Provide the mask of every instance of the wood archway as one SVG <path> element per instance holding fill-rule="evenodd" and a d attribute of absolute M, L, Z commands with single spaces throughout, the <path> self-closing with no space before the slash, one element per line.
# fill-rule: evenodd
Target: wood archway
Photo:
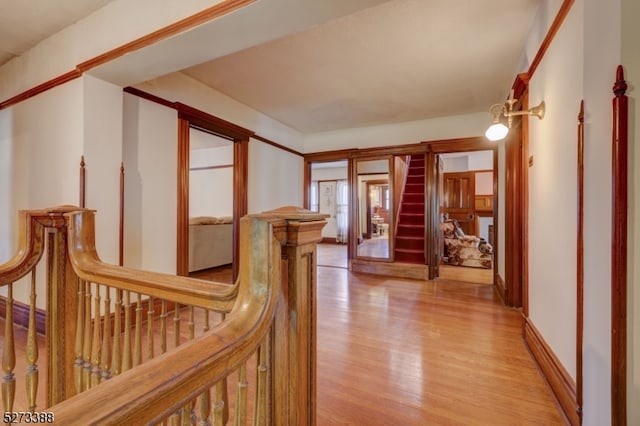
<path fill-rule="evenodd" d="M 178 102 L 173 105 L 178 112 L 178 142 L 177 193 L 177 263 L 176 267 L 177 275 L 188 276 L 188 258 L 189 236 L 188 228 L 189 220 L 189 170 L 190 152 L 189 129 L 195 128 L 229 140 L 234 142 L 233 209 L 233 281 L 237 277 L 239 253 L 239 232 L 240 218 L 248 213 L 247 183 L 248 179 L 248 149 L 249 139 L 253 136 L 254 132 L 184 104 Z"/>

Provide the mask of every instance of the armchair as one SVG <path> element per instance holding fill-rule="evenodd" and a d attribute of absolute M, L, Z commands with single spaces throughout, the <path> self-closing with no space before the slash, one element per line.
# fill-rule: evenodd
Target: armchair
<path fill-rule="evenodd" d="M 444 240 L 444 250 L 443 263 L 453 265 L 490 269 L 492 266 L 492 246 L 483 239 L 476 236 L 469 235 L 465 235 L 458 223 L 455 219 L 448 219 L 441 223 L 440 227 Z"/>

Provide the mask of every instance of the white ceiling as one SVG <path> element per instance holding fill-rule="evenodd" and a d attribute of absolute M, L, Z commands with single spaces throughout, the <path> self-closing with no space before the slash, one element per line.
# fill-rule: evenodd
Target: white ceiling
<path fill-rule="evenodd" d="M 505 98 L 516 74 L 525 70 L 519 69 L 527 37 L 540 0 L 351 0 L 347 3 L 327 0 L 261 0 L 248 7 L 186 33 L 182 42 L 178 36 L 124 57 L 91 72 L 100 77 L 124 86 L 159 76 L 151 73 L 166 68 L 166 72 L 180 71 L 207 85 L 305 134 L 347 128 L 359 127 L 486 111 L 490 105 Z M 106 4 L 110 0 L 68 0 L 46 1 L 0 0 L 0 64 L 27 50 L 41 40 Z M 219 28 L 215 38 L 205 35 L 208 28 Z M 282 10 L 292 10 L 291 22 L 287 22 Z M 263 34 L 264 43 L 249 42 Z"/>
<path fill-rule="evenodd" d="M 41 41 L 94 12 L 113 0 L 12 0 L 0 0 L 0 66 L 13 58 L 22 54 Z"/>
<path fill-rule="evenodd" d="M 486 111 L 490 105 L 505 98 L 515 76 L 525 43 L 539 0 L 392 0 L 270 42 L 246 49 L 185 70 L 186 74 L 304 133 L 308 133 Z"/>

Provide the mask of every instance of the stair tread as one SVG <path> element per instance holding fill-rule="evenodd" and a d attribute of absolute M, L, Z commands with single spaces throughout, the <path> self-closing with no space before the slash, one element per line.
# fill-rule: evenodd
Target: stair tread
<path fill-rule="evenodd" d="M 424 250 L 418 249 L 412 249 L 396 248 L 395 251 L 397 252 L 406 253 L 419 254 L 424 253 Z"/>

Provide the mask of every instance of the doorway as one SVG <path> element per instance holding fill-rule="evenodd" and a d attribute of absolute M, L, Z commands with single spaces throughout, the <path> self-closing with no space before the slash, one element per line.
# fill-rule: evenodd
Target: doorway
<path fill-rule="evenodd" d="M 322 230 L 322 242 L 317 245 L 317 258 L 318 266 L 326 266 L 346 269 L 348 265 L 348 255 L 347 251 L 348 243 L 349 193 L 348 186 L 348 160 L 343 160 L 334 161 L 316 162 L 311 163 L 309 189 L 308 187 L 309 201 L 308 208 L 313 211 L 329 215 L 326 226 Z"/>
<path fill-rule="evenodd" d="M 450 153 L 442 153 L 438 155 L 438 203 L 441 235 L 439 277 L 481 284 L 493 284 L 495 267 L 494 210 L 495 189 L 494 180 L 494 152 L 488 150 Z"/>
<path fill-rule="evenodd" d="M 233 257 L 233 168 L 234 155 L 232 141 L 195 128 L 189 128 L 190 149 L 189 160 L 189 229 L 188 270 L 189 276 L 220 282 L 232 283 Z"/>

